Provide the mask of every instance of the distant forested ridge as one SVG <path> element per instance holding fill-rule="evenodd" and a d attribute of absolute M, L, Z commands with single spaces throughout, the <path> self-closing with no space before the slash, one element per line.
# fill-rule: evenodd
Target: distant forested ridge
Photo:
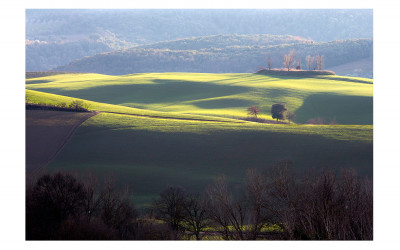
<path fill-rule="evenodd" d="M 177 41 L 158 43 L 152 45 L 137 47 L 99 54 L 77 60 L 67 65 L 55 68 L 56 71 L 80 72 L 87 72 L 117 75 L 148 72 L 197 72 L 220 73 L 249 73 L 254 72 L 261 67 L 266 67 L 265 59 L 268 54 L 272 58 L 274 68 L 282 68 L 283 55 L 294 49 L 297 60 L 301 59 L 302 68 L 306 69 L 305 56 L 325 55 L 324 68 L 328 68 L 366 58 L 372 58 L 373 39 L 355 39 L 326 42 L 320 42 L 288 36 L 254 35 L 221 35 L 216 36 L 185 39 Z"/>
<path fill-rule="evenodd" d="M 77 59 L 87 56 L 91 56 L 96 54 L 134 46 L 135 44 L 121 40 L 115 37 L 115 35 L 109 32 L 103 32 L 100 34 L 91 35 L 85 38 L 78 36 L 76 39 L 66 40 L 44 41 L 40 40 L 25 40 L 26 48 L 26 67 L 27 71 L 44 71 L 70 62 Z"/>
<path fill-rule="evenodd" d="M 63 65 L 80 58 L 105 52 L 168 41 L 192 37 L 200 37 L 227 34 L 251 35 L 258 34 L 288 35 L 318 42 L 322 42 L 360 38 L 372 38 L 372 10 L 264 10 L 260 9 L 250 10 L 167 10 L 50 10 L 32 10 L 26 10 L 26 71 L 43 71 Z M 170 50 L 188 50 L 181 44 L 176 44 Z M 232 42 L 231 46 L 242 46 L 239 40 L 237 44 Z M 198 50 L 194 45 L 191 49 Z"/>

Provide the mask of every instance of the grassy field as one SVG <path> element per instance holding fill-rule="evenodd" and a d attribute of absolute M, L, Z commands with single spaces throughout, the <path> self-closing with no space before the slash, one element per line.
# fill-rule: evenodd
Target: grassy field
<path fill-rule="evenodd" d="M 225 117 L 246 117 L 248 106 L 257 105 L 262 109 L 261 119 L 272 119 L 270 112 L 271 105 L 278 102 L 285 102 L 289 110 L 297 114 L 296 123 L 303 123 L 312 118 L 320 117 L 326 120 L 335 120 L 340 124 L 372 124 L 372 97 L 373 91 L 372 80 L 348 77 L 328 76 L 305 78 L 270 76 L 251 74 L 214 74 L 192 73 L 148 73 L 122 76 L 111 76 L 96 74 L 68 74 L 51 76 L 27 80 L 27 89 L 84 99 L 97 102 L 149 110 L 185 114 Z"/>
<path fill-rule="evenodd" d="M 145 204 L 168 185 L 180 185 L 194 191 L 201 192 L 217 175 L 226 174 L 232 184 L 242 183 L 246 168 L 256 168 L 263 169 L 281 160 L 288 159 L 294 162 L 296 170 L 302 171 L 307 169 L 324 167 L 332 169 L 347 168 L 355 168 L 362 174 L 372 175 L 372 125 L 350 125 L 328 126 L 296 125 L 292 126 L 253 124 L 243 124 L 165 119 L 103 113 L 91 118 L 83 124 L 55 160 L 50 164 L 49 169 L 59 169 L 71 171 L 91 171 L 106 175 L 115 175 L 116 179 L 133 187 L 137 204 Z"/>
<path fill-rule="evenodd" d="M 372 116 L 372 84 L 348 81 L 341 79 L 318 79 L 278 78 L 248 74 L 208 74 L 167 73 L 163 74 L 139 74 L 123 76 L 110 76 L 91 74 L 59 75 L 34 79 L 43 82 L 27 84 L 27 98 L 30 102 L 56 104 L 61 102 L 70 103 L 75 97 L 84 99 L 91 109 L 103 112 L 83 123 L 48 168 L 50 171 L 61 170 L 76 172 L 94 172 L 102 176 L 114 176 L 120 185 L 128 184 L 134 189 L 133 198 L 138 207 L 145 207 L 166 185 L 180 185 L 193 192 L 200 192 L 220 174 L 226 175 L 232 187 L 242 183 L 246 169 L 253 168 L 264 170 L 282 160 L 292 160 L 296 171 L 304 171 L 314 168 L 327 168 L 331 169 L 354 168 L 362 175 L 372 176 L 373 149 Z M 298 123 L 313 117 L 336 118 L 338 122 L 346 125 L 277 125 L 256 123 L 226 118 L 238 116 L 246 117 L 248 105 L 259 105 L 265 112 L 263 118 L 272 119 L 268 113 L 271 104 L 280 101 L 285 101 L 290 110 L 297 112 Z"/>

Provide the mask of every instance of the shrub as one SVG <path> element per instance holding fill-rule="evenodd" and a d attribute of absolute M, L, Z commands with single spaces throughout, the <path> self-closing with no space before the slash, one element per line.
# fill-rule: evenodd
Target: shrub
<path fill-rule="evenodd" d="M 309 119 L 306 123 L 308 124 L 317 125 L 321 125 L 326 124 L 324 119 L 320 117 L 316 117 L 318 118 L 313 118 Z"/>
<path fill-rule="evenodd" d="M 69 108 L 77 111 L 88 111 L 88 107 L 89 107 L 87 104 L 80 100 L 75 100 L 70 103 Z"/>

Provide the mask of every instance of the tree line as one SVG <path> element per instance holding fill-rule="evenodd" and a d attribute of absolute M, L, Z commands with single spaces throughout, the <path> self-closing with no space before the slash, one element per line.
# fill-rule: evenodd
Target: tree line
<path fill-rule="evenodd" d="M 295 51 L 296 50 L 291 50 L 289 53 L 284 55 L 283 58 L 283 64 L 287 71 L 291 71 L 289 70 L 294 67 L 298 70 L 302 69 L 301 64 L 302 61 L 301 58 L 296 58 Z M 323 68 L 325 57 L 324 55 L 319 55 L 319 54 L 315 56 L 307 55 L 305 58 L 305 60 L 308 70 L 322 70 Z M 269 71 L 270 69 L 271 71 L 273 64 L 274 66 L 274 61 L 271 56 L 272 55 L 267 55 L 266 58 L 266 63 Z M 295 66 L 297 62 L 297 66 L 295 67 Z"/>
<path fill-rule="evenodd" d="M 87 72 L 117 75 L 134 73 L 153 72 L 196 72 L 219 73 L 253 73 L 257 67 L 262 67 L 265 63 L 265 58 L 268 54 L 273 62 L 280 62 L 284 55 L 288 55 L 292 50 L 296 51 L 298 58 L 304 58 L 308 55 L 324 55 L 324 67 L 331 67 L 370 57 L 372 53 L 373 40 L 369 39 L 358 39 L 356 40 L 337 41 L 320 43 L 298 43 L 262 46 L 240 46 L 214 47 L 194 50 L 192 49 L 182 49 L 154 48 L 150 46 L 142 47 L 136 47 L 129 49 L 116 51 L 83 58 L 75 61 L 67 65 L 58 67 L 53 70 L 57 71 L 80 72 Z M 291 62 L 291 68 L 298 63 L 298 60 Z M 194 42 L 189 40 L 188 43 Z"/>
<path fill-rule="evenodd" d="M 141 212 L 135 208 L 128 189 L 116 189 L 115 180 L 110 178 L 101 183 L 92 175 L 80 179 L 66 173 L 45 174 L 33 181 L 28 181 L 26 195 L 26 240 L 178 240 L 197 239 L 249 240 L 264 239 L 297 240 L 373 240 L 373 210 L 372 181 L 367 178 L 360 178 L 354 170 L 344 170 L 340 174 L 327 170 L 315 170 L 303 175 L 297 174 L 293 171 L 293 163 L 289 161 L 281 161 L 272 168 L 262 171 L 255 169 L 248 169 L 243 183 L 235 187 L 229 186 L 227 177 L 222 175 L 217 178 L 201 193 L 193 193 L 179 186 L 167 186 L 153 201 L 149 208 Z"/>

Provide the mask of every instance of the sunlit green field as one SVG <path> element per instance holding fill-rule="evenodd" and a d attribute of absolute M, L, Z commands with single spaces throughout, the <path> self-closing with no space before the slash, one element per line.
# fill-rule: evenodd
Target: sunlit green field
<path fill-rule="evenodd" d="M 280 102 L 286 103 L 288 109 L 296 113 L 296 123 L 304 123 L 310 119 L 320 117 L 328 121 L 335 119 L 338 124 L 372 124 L 372 99 L 373 89 L 372 80 L 359 78 L 333 76 L 317 78 L 303 78 L 270 76 L 251 74 L 216 74 L 194 73 L 147 73 L 122 76 L 112 76 L 96 74 L 65 74 L 31 79 L 27 79 L 27 89 L 85 99 L 102 103 L 114 104 L 148 110 L 213 116 L 233 118 L 247 116 L 247 108 L 253 105 L 259 106 L 263 113 L 260 118 L 271 119 L 270 109 L 272 104 Z"/>
<path fill-rule="evenodd" d="M 27 100 L 31 102 L 54 104 L 71 102 L 75 97 L 85 99 L 91 110 L 103 111 L 82 124 L 56 158 L 48 167 L 49 171 L 62 170 L 77 172 L 93 172 L 103 176 L 114 176 L 120 185 L 129 184 L 133 189 L 133 197 L 138 207 L 145 207 L 166 185 L 179 185 L 193 192 L 202 192 L 218 175 L 225 174 L 233 187 L 242 183 L 247 168 L 257 168 L 263 171 L 281 160 L 291 160 L 296 171 L 325 168 L 337 170 L 343 168 L 354 168 L 362 175 L 372 175 L 373 153 L 372 100 L 372 84 L 365 79 L 366 83 L 346 81 L 340 77 L 333 79 L 301 79 L 279 78 L 249 74 L 222 74 L 156 73 L 121 76 L 109 76 L 94 74 L 59 75 L 34 79 L 27 82 Z M 285 125 L 263 124 L 228 118 L 247 116 L 247 106 L 258 105 L 264 112 L 263 118 L 272 119 L 268 111 L 273 103 L 285 101 L 288 108 L 297 114 L 297 124 Z M 329 119 L 335 116 L 338 123 L 348 125 L 300 125 L 310 118 L 319 117 Z"/>

